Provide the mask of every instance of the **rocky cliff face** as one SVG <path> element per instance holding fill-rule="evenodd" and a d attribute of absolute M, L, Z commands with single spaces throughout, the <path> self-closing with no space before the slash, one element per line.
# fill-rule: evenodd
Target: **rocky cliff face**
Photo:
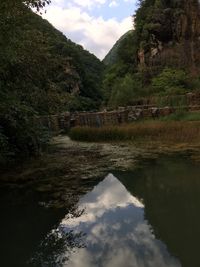
<path fill-rule="evenodd" d="M 180 1 L 171 1 L 174 3 L 169 3 L 170 1 L 166 1 L 166 7 L 161 9 L 155 8 L 153 21 L 149 27 L 149 40 L 148 38 L 149 45 L 147 49 L 140 47 L 138 54 L 140 65 L 140 67 L 155 68 L 159 66 L 187 67 L 191 73 L 196 74 L 200 71 L 200 0 L 182 0 Z"/>

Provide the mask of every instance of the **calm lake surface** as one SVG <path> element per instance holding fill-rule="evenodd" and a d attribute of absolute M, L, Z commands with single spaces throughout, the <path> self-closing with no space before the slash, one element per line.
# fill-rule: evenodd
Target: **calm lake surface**
<path fill-rule="evenodd" d="M 187 156 L 177 155 L 173 156 L 161 156 L 156 159 L 145 160 L 133 171 L 120 172 L 114 171 L 96 180 L 89 186 L 85 186 L 85 194 L 77 195 L 72 206 L 64 208 L 47 207 L 47 199 L 41 199 L 41 195 L 35 192 L 31 186 L 8 185 L 0 188 L 0 245 L 1 267 L 58 267 L 62 266 L 79 267 L 194 267 L 200 267 L 200 165 L 191 161 Z"/>

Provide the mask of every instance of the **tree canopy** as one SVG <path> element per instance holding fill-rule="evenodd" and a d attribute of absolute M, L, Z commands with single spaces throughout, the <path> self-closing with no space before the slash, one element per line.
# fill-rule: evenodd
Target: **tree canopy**
<path fill-rule="evenodd" d="M 41 10 L 45 8 L 45 6 L 51 3 L 51 0 L 1 0 L 0 6 L 2 10 L 4 10 L 6 12 L 11 12 L 11 11 L 16 9 L 14 8 L 21 6 L 19 5 L 25 4 L 27 7 L 34 8 L 39 12 Z"/>

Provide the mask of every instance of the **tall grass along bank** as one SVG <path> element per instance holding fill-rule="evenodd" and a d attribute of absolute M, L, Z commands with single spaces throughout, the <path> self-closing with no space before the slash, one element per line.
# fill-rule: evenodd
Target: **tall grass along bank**
<path fill-rule="evenodd" d="M 170 142 L 174 142 L 178 143 L 182 142 L 191 143 L 200 143 L 200 122 L 187 122 L 171 121 L 167 122 L 157 121 L 150 121 L 148 122 L 138 123 L 132 124 L 128 124 L 120 126 L 109 126 L 100 128 L 80 127 L 72 128 L 69 133 L 69 135 L 73 140 L 82 141 L 96 142 L 103 141 L 151 141 Z"/>

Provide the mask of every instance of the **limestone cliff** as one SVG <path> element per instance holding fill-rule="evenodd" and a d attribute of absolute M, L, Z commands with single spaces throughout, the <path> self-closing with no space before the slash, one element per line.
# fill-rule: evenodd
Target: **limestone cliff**
<path fill-rule="evenodd" d="M 151 8 L 151 17 L 148 13 L 148 19 L 146 16 L 142 31 L 139 33 L 144 35 L 144 31 L 148 32 L 148 37 L 145 41 L 145 45 L 142 37 L 141 36 L 138 54 L 139 62 L 140 67 L 145 68 L 145 67 L 155 69 L 160 66 L 186 67 L 191 73 L 195 74 L 200 71 L 200 1 L 196 0 L 181 0 L 177 1 L 162 1 L 166 3 L 161 6 L 155 6 L 160 1 L 155 1 L 153 9 Z"/>

